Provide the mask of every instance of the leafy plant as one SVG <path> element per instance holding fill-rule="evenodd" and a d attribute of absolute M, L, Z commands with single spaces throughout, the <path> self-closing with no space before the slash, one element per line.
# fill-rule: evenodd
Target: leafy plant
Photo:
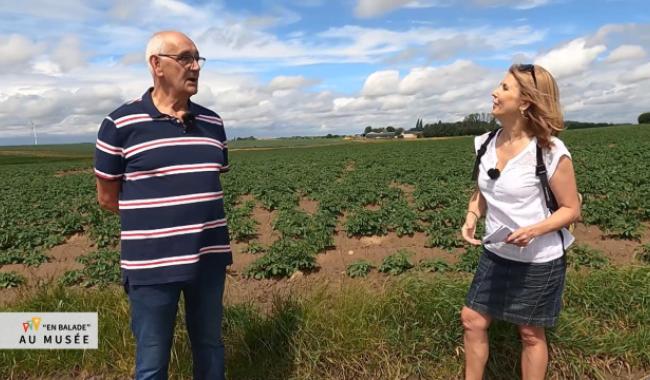
<path fill-rule="evenodd" d="M 641 226 L 638 220 L 633 220 L 629 218 L 622 217 L 620 218 L 615 218 L 611 226 L 607 228 L 607 235 L 611 237 L 624 239 L 631 240 L 639 240 L 641 235 L 641 231 L 640 230 Z"/>
<path fill-rule="evenodd" d="M 59 279 L 59 284 L 66 286 L 71 286 L 78 285 L 82 283 L 84 278 L 83 271 L 81 270 L 71 270 L 65 272 Z"/>
<path fill-rule="evenodd" d="M 9 288 L 18 287 L 26 282 L 25 277 L 15 272 L 0 272 L 0 288 Z"/>
<path fill-rule="evenodd" d="M 254 206 L 254 201 L 248 201 L 241 206 L 234 208 L 229 208 L 227 211 L 228 223 L 230 235 L 233 240 L 240 241 L 244 241 L 256 236 L 257 232 L 257 222 L 251 217 Z"/>
<path fill-rule="evenodd" d="M 266 249 L 263 245 L 258 242 L 249 242 L 246 248 L 245 252 L 249 253 L 254 254 L 262 253 L 266 251 Z"/>
<path fill-rule="evenodd" d="M 374 211 L 363 209 L 358 209 L 350 215 L 347 221 L 345 228 L 348 236 L 362 236 L 385 235 L 388 230 L 387 221 L 384 214 L 379 211 Z"/>
<path fill-rule="evenodd" d="M 364 260 L 360 260 L 349 265 L 346 270 L 346 274 L 351 278 L 366 277 L 371 270 L 374 266 L 370 263 Z"/>
<path fill-rule="evenodd" d="M 409 257 L 412 256 L 412 252 L 402 249 L 393 254 L 386 257 L 379 268 L 379 272 L 386 273 L 393 275 L 398 275 L 405 272 L 410 269 L 413 268 L 413 264 L 410 262 Z"/>
<path fill-rule="evenodd" d="M 296 271 L 311 271 L 317 267 L 315 256 L 311 249 L 303 240 L 281 239 L 273 244 L 265 255 L 253 262 L 245 271 L 245 275 L 250 278 L 260 279 L 264 278 L 281 277 L 286 277 L 290 276 Z"/>
<path fill-rule="evenodd" d="M 84 256 L 77 257 L 77 261 L 85 265 L 82 271 L 83 280 L 79 284 L 84 287 L 97 286 L 103 287 L 111 284 L 118 283 L 121 281 L 120 260 L 120 253 L 112 250 L 102 249 Z M 70 281 L 74 279 L 78 279 L 78 275 L 71 273 L 66 281 Z"/>
<path fill-rule="evenodd" d="M 435 227 L 431 226 L 428 230 L 429 235 L 424 245 L 429 248 L 434 247 L 450 250 L 454 248 L 461 247 L 463 246 L 463 242 L 456 237 L 458 229 L 447 227 Z"/>
<path fill-rule="evenodd" d="M 431 259 L 425 259 L 418 262 L 417 269 L 424 272 L 446 272 L 451 270 L 452 266 L 448 263 L 442 260 L 438 259 L 435 260 Z"/>
<path fill-rule="evenodd" d="M 17 264 L 24 264 L 30 266 L 37 266 L 45 262 L 49 259 L 43 253 L 36 249 L 32 249 L 28 252 L 24 252 L 24 251 L 20 249 L 13 248 L 0 252 L 0 265 Z"/>
<path fill-rule="evenodd" d="M 572 247 L 567 254 L 567 263 L 574 268 L 579 268 L 583 267 L 597 269 L 603 268 L 607 266 L 609 262 L 602 252 L 584 245 L 577 245 Z"/>

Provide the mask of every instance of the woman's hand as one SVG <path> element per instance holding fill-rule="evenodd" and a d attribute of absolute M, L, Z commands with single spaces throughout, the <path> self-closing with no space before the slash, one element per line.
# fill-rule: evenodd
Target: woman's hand
<path fill-rule="evenodd" d="M 464 240 L 473 245 L 481 245 L 482 243 L 481 241 L 474 238 L 476 229 L 477 220 L 470 216 L 466 220 L 461 229 L 462 236 Z"/>
<path fill-rule="evenodd" d="M 535 237 L 539 236 L 537 229 L 533 226 L 526 226 L 528 227 L 523 227 L 516 230 L 509 235 L 505 241 L 505 243 L 512 244 L 521 247 L 526 247 Z"/>

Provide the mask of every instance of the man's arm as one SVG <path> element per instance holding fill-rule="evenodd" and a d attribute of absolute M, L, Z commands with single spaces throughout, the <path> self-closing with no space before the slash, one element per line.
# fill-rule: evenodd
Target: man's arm
<path fill-rule="evenodd" d="M 121 180 L 107 180 L 96 177 L 97 193 L 97 199 L 100 206 L 102 208 L 116 214 L 119 214 L 119 209 L 118 205 L 119 193 L 121 189 Z"/>

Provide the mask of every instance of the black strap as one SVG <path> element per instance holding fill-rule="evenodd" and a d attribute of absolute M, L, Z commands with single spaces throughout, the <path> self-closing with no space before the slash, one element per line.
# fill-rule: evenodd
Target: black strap
<path fill-rule="evenodd" d="M 477 153 L 475 160 L 474 167 L 472 175 L 472 181 L 476 181 L 478 177 L 480 163 L 482 156 L 486 153 L 487 147 L 490 142 L 495 136 L 499 129 L 495 129 L 489 133 L 487 138 L 480 147 Z"/>
<path fill-rule="evenodd" d="M 546 204 L 551 214 L 558 210 L 558 206 L 557 201 L 550 187 L 547 171 L 546 167 L 543 160 L 542 152 L 542 148 L 538 145 L 536 147 L 536 175 L 540 180 Z M 564 237 L 561 229 L 557 231 L 560 237 L 561 242 L 562 246 L 563 254 L 567 254 L 564 247 Z"/>

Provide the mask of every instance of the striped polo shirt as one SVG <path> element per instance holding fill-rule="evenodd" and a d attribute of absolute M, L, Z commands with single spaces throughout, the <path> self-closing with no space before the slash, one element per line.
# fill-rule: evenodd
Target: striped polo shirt
<path fill-rule="evenodd" d="M 95 175 L 101 179 L 122 181 L 119 202 L 121 226 L 121 265 L 123 282 L 135 285 L 144 285 L 193 280 L 198 275 L 198 265 L 223 266 L 233 263 L 223 201 L 223 192 L 220 181 L 220 173 L 228 170 L 228 157 L 225 132 L 221 118 L 215 113 L 190 101 L 188 110 L 194 117 L 193 123 L 184 124 L 176 118 L 161 113 L 153 104 L 150 87 L 141 98 L 124 104 L 103 120 L 98 133 L 95 155 Z"/>

